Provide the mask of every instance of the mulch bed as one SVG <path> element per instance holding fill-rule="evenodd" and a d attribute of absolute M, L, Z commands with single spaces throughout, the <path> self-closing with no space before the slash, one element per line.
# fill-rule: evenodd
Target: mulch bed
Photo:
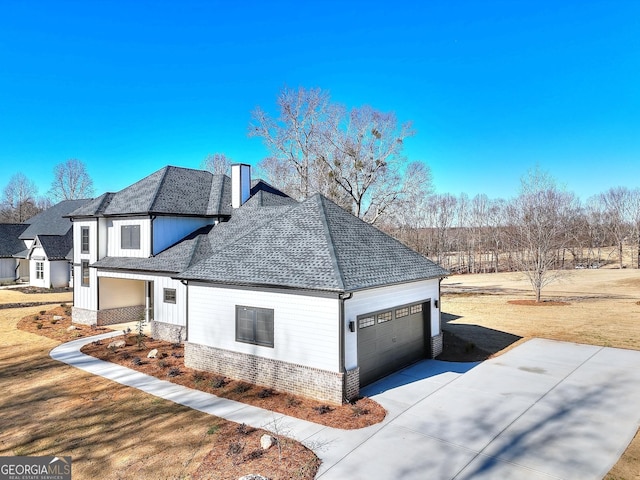
<path fill-rule="evenodd" d="M 13 288 L 11 289 L 15 290 L 25 294 L 37 294 L 58 293 L 71 292 L 73 289 L 70 287 L 64 287 L 48 288 L 29 286 Z"/>
<path fill-rule="evenodd" d="M 532 300 L 509 300 L 507 303 L 514 305 L 531 306 L 565 306 L 570 305 L 570 303 L 562 301 L 547 300 L 543 300 L 539 302 Z"/>
<path fill-rule="evenodd" d="M 143 345 L 139 349 L 136 333 L 131 333 L 102 341 L 90 343 L 82 348 L 82 352 L 103 360 L 119 364 L 146 374 L 221 397 L 241 402 L 331 427 L 345 429 L 356 429 L 366 427 L 380 422 L 385 418 L 386 412 L 380 405 L 366 397 L 344 405 L 330 405 L 318 401 L 231 379 L 211 373 L 191 369 L 184 366 L 184 349 L 182 345 L 157 340 L 147 337 L 142 338 Z M 111 342 L 125 339 L 126 346 L 119 348 L 107 348 Z M 154 349 L 158 350 L 158 358 L 147 358 L 147 354 Z"/>

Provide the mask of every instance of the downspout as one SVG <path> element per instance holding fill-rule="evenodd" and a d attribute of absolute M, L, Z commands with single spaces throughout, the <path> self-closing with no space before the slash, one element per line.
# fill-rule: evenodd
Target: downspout
<path fill-rule="evenodd" d="M 155 215 L 150 215 L 150 238 L 151 246 L 150 244 L 151 249 L 150 254 L 151 257 L 155 256 L 154 247 L 154 237 L 153 224 L 154 220 L 158 217 Z"/>
<path fill-rule="evenodd" d="M 184 314 L 185 322 L 185 337 L 183 341 L 187 340 L 189 336 L 188 335 L 189 327 L 188 329 L 189 321 L 189 300 L 188 285 L 188 281 L 186 280 L 181 280 L 181 283 L 186 286 L 185 297 L 185 316 Z"/>
<path fill-rule="evenodd" d="M 347 403 L 347 389 L 346 385 L 347 377 L 347 373 L 345 363 L 345 332 L 346 328 L 345 319 L 345 312 L 344 305 L 345 301 L 351 299 L 354 293 L 350 292 L 348 294 L 344 293 L 338 294 L 339 301 L 339 367 L 340 371 L 343 375 L 342 390 L 342 394 L 343 402 Z"/>

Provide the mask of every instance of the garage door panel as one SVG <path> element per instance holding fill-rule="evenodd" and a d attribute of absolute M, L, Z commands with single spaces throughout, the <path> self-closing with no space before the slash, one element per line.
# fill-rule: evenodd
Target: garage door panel
<path fill-rule="evenodd" d="M 388 310 L 381 315 L 372 313 L 358 318 L 366 318 L 369 326 L 358 329 L 358 361 L 360 369 L 360 384 L 363 386 L 405 366 L 426 357 L 428 353 L 425 339 L 430 337 L 430 320 L 427 316 L 430 310 L 427 305 L 422 305 L 424 301 L 411 306 L 395 307 L 392 311 L 398 313 L 399 317 L 394 314 L 390 316 Z M 410 307 L 413 313 L 407 314 Z M 375 322 L 371 323 L 371 318 L 375 318 Z"/>

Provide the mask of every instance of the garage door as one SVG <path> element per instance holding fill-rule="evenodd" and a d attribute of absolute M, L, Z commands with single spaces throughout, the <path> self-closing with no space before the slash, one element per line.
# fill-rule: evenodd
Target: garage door
<path fill-rule="evenodd" d="M 358 316 L 357 320 L 358 334 L 358 361 L 360 369 L 360 386 L 366 385 L 403 367 L 429 356 L 430 320 L 430 302 L 425 301 Z"/>

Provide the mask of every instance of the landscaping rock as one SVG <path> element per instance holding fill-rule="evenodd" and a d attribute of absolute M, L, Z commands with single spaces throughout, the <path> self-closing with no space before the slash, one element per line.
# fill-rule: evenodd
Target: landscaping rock
<path fill-rule="evenodd" d="M 261 436 L 260 443 L 263 450 L 267 450 L 273 446 L 276 443 L 276 439 L 270 435 L 266 434 L 265 434 Z"/>
<path fill-rule="evenodd" d="M 117 340 L 110 343 L 109 343 L 107 348 L 111 349 L 115 349 L 124 347 L 126 346 L 126 342 L 123 340 Z"/>
<path fill-rule="evenodd" d="M 268 478 L 261 475 L 253 474 L 249 474 L 241 477 L 237 480 L 269 480 Z"/>
<path fill-rule="evenodd" d="M 73 325 L 71 325 L 65 329 L 69 332 L 77 329 L 77 327 Z M 54 319 L 56 319 L 55 316 Z"/>
<path fill-rule="evenodd" d="M 148 353 L 147 358 L 157 358 L 158 354 L 158 350 L 157 349 L 153 349 Z"/>
<path fill-rule="evenodd" d="M 58 315 L 54 315 L 53 318 L 53 320 L 61 320 L 65 317 Z"/>

